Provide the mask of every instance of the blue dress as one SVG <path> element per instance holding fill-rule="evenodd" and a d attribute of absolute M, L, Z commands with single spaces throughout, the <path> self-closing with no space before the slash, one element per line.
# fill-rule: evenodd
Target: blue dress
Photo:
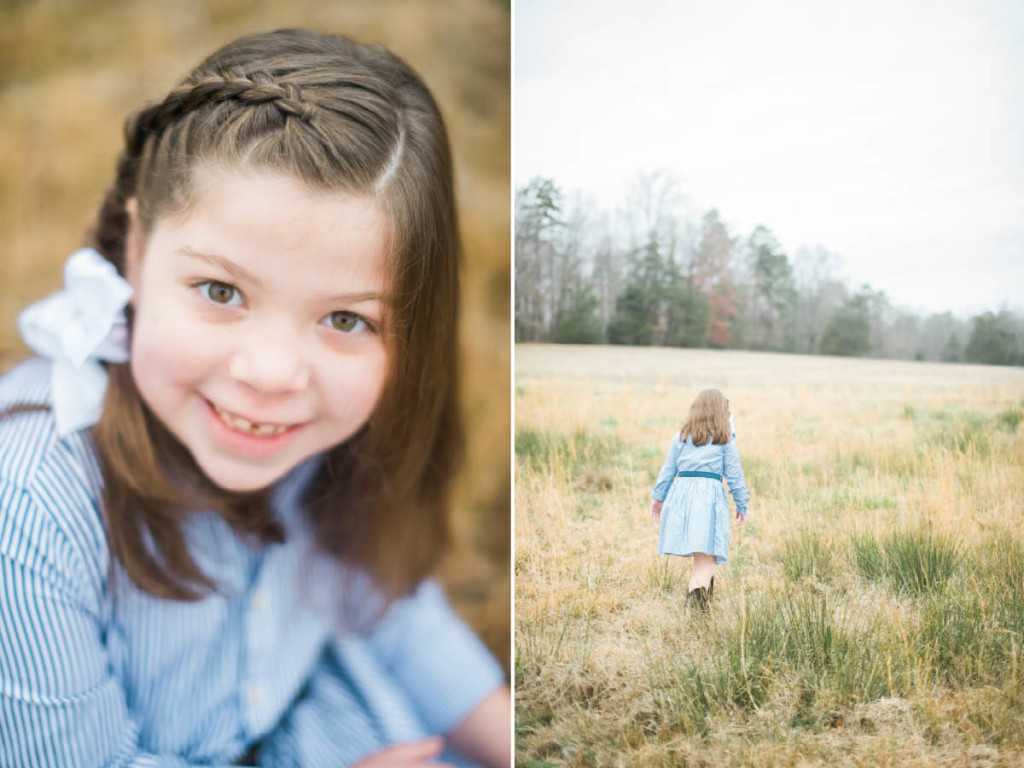
<path fill-rule="evenodd" d="M 197 511 L 184 527 L 189 548 L 200 568 L 217 583 L 217 591 L 194 602 L 164 600 L 139 590 L 111 558 L 101 512 L 102 476 L 88 430 L 57 437 L 49 410 L 0 417 L 0 766 L 75 766 L 79 768 L 154 766 L 177 768 L 236 764 L 312 768 L 346 767 L 386 745 L 449 731 L 504 680 L 503 671 L 468 627 L 452 612 L 438 584 L 427 581 L 413 594 L 395 603 L 368 633 L 349 632 L 330 617 L 339 581 L 335 563 L 319 556 L 299 500 L 317 467 L 317 456 L 301 464 L 275 486 L 272 504 L 287 533 L 287 541 L 258 548 L 237 536 L 218 514 Z M 14 403 L 49 403 L 50 362 L 35 358 L 0 377 L 0 411 Z M 350 582 L 358 603 L 372 609 L 376 594 L 366 578 Z"/>
<path fill-rule="evenodd" d="M 663 502 L 658 550 L 660 554 L 691 556 L 696 552 L 714 555 L 717 564 L 725 563 L 728 558 L 730 513 L 723 483 L 719 480 L 703 477 L 677 477 L 680 471 L 708 472 L 723 476 L 728 483 L 738 513 L 745 515 L 749 498 L 733 433 L 729 441 L 726 445 L 709 444 L 696 446 L 689 436 L 684 442 L 677 433 L 673 439 L 651 495 L 655 499 Z"/>

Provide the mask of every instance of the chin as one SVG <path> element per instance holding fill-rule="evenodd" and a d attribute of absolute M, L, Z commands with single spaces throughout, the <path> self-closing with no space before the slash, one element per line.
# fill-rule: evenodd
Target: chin
<path fill-rule="evenodd" d="M 221 466 L 211 466 L 200 464 L 200 468 L 209 480 L 221 490 L 233 493 L 250 493 L 264 490 L 272 485 L 287 473 L 287 469 L 283 471 L 276 468 L 267 468 L 263 469 L 255 467 L 237 468 L 232 468 Z"/>

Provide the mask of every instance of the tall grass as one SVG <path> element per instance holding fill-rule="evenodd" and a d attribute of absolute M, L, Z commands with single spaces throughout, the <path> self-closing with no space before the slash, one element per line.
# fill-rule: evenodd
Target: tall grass
<path fill-rule="evenodd" d="M 1012 434 L 1016 432 L 1019 425 L 1024 418 L 1024 410 L 1019 407 L 1013 406 L 998 413 L 996 417 L 996 423 L 999 428 L 1004 431 Z"/>
<path fill-rule="evenodd" d="M 1024 497 L 1023 371 L 930 366 L 872 361 L 827 361 L 743 353 L 650 351 L 649 363 L 640 350 L 529 347 L 517 354 L 517 372 L 530 391 L 517 405 L 517 500 L 517 619 L 520 648 L 517 679 L 517 765 L 650 767 L 682 765 L 915 765 L 1024 764 L 1024 534 L 1019 526 Z M 750 516 L 744 529 L 733 527 L 728 564 L 717 571 L 715 599 L 706 617 L 684 610 L 687 561 L 656 556 L 657 527 L 646 516 L 650 488 L 676 415 L 700 386 L 723 381 L 736 414 L 738 444 L 751 494 Z M 578 576 L 584 563 L 597 563 L 603 578 L 583 590 Z M 608 475 L 604 490 L 595 480 L 595 466 Z"/>
<path fill-rule="evenodd" d="M 525 429 L 516 431 L 515 442 L 515 454 L 531 468 L 550 471 L 573 471 L 588 465 L 616 462 L 624 453 L 624 443 L 613 434 L 596 434 L 578 426 L 568 434 L 556 431 Z"/>
<path fill-rule="evenodd" d="M 685 589 L 687 585 L 687 579 L 682 569 L 668 558 L 659 558 L 648 568 L 648 584 L 651 590 L 665 594 L 670 594 Z"/>
<path fill-rule="evenodd" d="M 779 559 L 788 579 L 795 582 L 806 578 L 827 581 L 832 578 L 835 566 L 835 556 L 831 544 L 817 531 L 803 529 L 796 537 L 786 540 L 779 555 Z"/>
<path fill-rule="evenodd" d="M 956 571 L 960 552 L 957 544 L 946 537 L 927 529 L 913 530 L 897 530 L 887 534 L 879 540 L 870 535 L 854 535 L 851 539 L 853 559 L 862 576 L 869 581 L 887 580 L 897 591 L 905 593 L 922 593 L 941 589 Z"/>
<path fill-rule="evenodd" d="M 883 550 L 877 538 L 871 535 L 853 535 L 850 541 L 854 563 L 862 576 L 869 581 L 879 581 L 885 577 L 887 570 L 887 565 Z"/>
<path fill-rule="evenodd" d="M 880 623 L 856 620 L 829 592 L 795 591 L 745 598 L 729 608 L 737 613 L 717 613 L 699 639 L 709 646 L 709 652 L 696 662 L 674 657 L 649 661 L 649 669 L 653 669 L 650 685 L 654 696 L 668 714 L 666 722 L 684 735 L 706 735 L 713 720 L 743 712 L 749 717 L 765 710 L 785 712 L 789 725 L 816 727 L 827 722 L 836 709 L 905 691 L 906 676 L 900 668 L 895 683 L 886 662 L 894 639 Z"/>

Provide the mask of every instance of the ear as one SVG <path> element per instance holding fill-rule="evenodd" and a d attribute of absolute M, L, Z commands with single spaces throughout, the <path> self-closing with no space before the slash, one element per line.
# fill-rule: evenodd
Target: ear
<path fill-rule="evenodd" d="M 124 246 L 124 261 L 125 278 L 137 295 L 139 290 L 141 271 L 141 265 L 145 242 L 138 211 L 138 199 L 132 196 L 125 202 L 125 209 L 128 219 L 126 230 Z"/>

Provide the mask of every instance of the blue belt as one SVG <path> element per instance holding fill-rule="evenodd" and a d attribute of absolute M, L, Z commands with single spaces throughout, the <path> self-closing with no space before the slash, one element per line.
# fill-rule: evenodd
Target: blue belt
<path fill-rule="evenodd" d="M 723 478 L 718 474 L 710 472 L 696 471 L 680 471 L 675 477 L 702 477 L 707 478 L 721 482 Z"/>

